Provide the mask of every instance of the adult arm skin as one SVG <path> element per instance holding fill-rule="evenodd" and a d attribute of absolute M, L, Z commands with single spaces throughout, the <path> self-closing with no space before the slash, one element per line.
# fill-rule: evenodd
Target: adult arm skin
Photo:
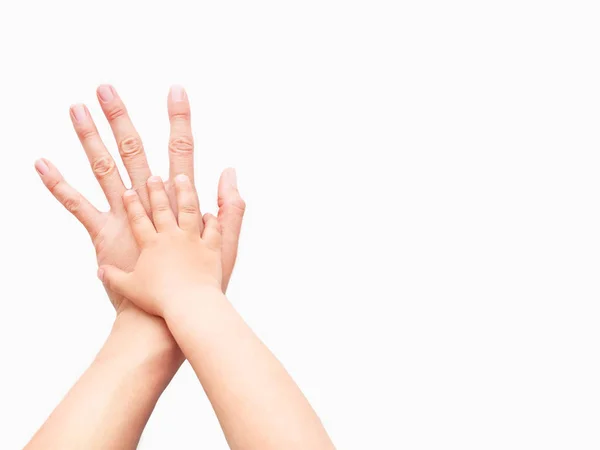
<path fill-rule="evenodd" d="M 145 425 L 159 397 L 183 361 L 183 356 L 162 319 L 146 314 L 127 299 L 108 290 L 108 294 L 117 314 L 111 333 L 89 369 L 84 373 L 25 448 L 29 450 L 44 449 L 135 449 Z M 66 182 L 54 165 L 47 160 L 36 161 L 36 168 L 43 182 L 57 200 L 81 222 L 89 233 L 95 248 L 99 264 L 110 263 L 124 270 L 132 270 L 140 252 L 131 234 L 121 200 L 125 187 L 111 155 L 106 148 L 86 107 L 74 104 L 70 109 L 72 122 L 88 158 L 92 169 L 110 204 L 110 212 L 100 212 Z M 148 208 L 146 181 L 151 174 L 141 141 L 118 94 L 112 86 L 104 85 L 97 89 L 98 99 L 112 130 L 132 186 L 139 194 L 144 204 Z M 220 177 L 218 190 L 219 220 L 223 230 L 222 262 L 223 266 L 223 291 L 227 286 L 235 263 L 239 236 L 245 205 L 238 192 L 235 171 L 227 168 Z M 169 94 L 168 109 L 171 128 L 169 143 L 170 175 L 185 173 L 193 181 L 194 163 L 189 101 L 184 89 L 174 86 Z"/>
<path fill-rule="evenodd" d="M 183 361 L 183 357 L 158 318 L 153 318 L 151 322 L 142 316 L 143 312 L 131 308 L 119 314 L 105 343 L 93 362 L 46 421 L 25 449 L 135 449 L 145 426 L 160 396 Z M 159 334 L 161 329 L 166 335 Z"/>

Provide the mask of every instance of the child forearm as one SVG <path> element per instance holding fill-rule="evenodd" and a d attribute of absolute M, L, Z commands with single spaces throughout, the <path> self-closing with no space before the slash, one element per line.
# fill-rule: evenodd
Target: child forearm
<path fill-rule="evenodd" d="M 216 291 L 198 292 L 198 298 L 179 304 L 186 307 L 170 312 L 166 318 L 167 324 L 178 344 L 191 364 L 203 386 L 215 410 L 231 449 L 310 449 L 314 450 L 334 448 L 319 419 L 302 393 L 281 364 L 251 330 L 221 292 Z"/>
<path fill-rule="evenodd" d="M 131 300 L 147 312 L 163 317 L 175 340 L 194 369 L 212 404 L 232 449 L 289 450 L 299 449 L 306 450 L 333 449 L 332 444 L 317 416 L 298 388 L 282 366 L 247 326 L 222 293 L 222 230 L 216 217 L 206 214 L 203 219 L 203 229 L 200 237 L 198 199 L 189 178 L 179 174 L 175 179 L 178 206 L 177 217 L 172 212 L 163 182 L 159 177 L 152 177 L 147 181 L 153 221 L 148 216 L 135 191 L 127 191 L 123 196 L 132 231 L 141 249 L 141 253 L 133 272 L 125 272 L 114 266 L 100 266 L 98 275 L 107 288 Z"/>

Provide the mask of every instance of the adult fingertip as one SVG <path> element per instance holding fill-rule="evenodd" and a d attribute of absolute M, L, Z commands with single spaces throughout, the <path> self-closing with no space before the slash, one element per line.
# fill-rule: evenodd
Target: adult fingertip
<path fill-rule="evenodd" d="M 185 100 L 186 94 L 185 89 L 180 85 L 176 84 L 171 86 L 169 95 L 171 100 L 175 102 L 180 102 Z"/>
<path fill-rule="evenodd" d="M 229 167 L 224 170 L 222 174 L 222 179 L 225 186 L 233 189 L 237 189 L 238 187 L 237 178 L 237 174 L 235 168 Z"/>
<path fill-rule="evenodd" d="M 107 103 L 113 100 L 115 96 L 115 91 L 113 87 L 111 85 L 107 84 L 103 84 L 97 87 L 97 94 L 99 98 L 103 103 Z"/>
<path fill-rule="evenodd" d="M 38 159 L 37 161 L 36 159 L 34 166 L 39 175 L 42 176 L 46 175 L 49 171 L 49 168 L 46 162 L 42 159 Z"/>

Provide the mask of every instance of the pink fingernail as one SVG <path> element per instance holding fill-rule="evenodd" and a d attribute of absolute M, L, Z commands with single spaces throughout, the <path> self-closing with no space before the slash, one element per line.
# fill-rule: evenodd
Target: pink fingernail
<path fill-rule="evenodd" d="M 43 176 L 47 174 L 49 170 L 49 168 L 45 162 L 41 159 L 40 159 L 36 161 L 34 166 L 35 166 L 36 171 L 38 172 L 40 176 Z"/>
<path fill-rule="evenodd" d="M 161 177 L 157 176 L 152 176 L 148 179 L 148 183 L 158 183 L 162 182 L 162 181 Z"/>
<path fill-rule="evenodd" d="M 85 107 L 81 104 L 76 104 L 71 107 L 71 109 L 73 116 L 77 122 L 81 122 L 85 120 L 86 116 L 86 112 Z"/>
<path fill-rule="evenodd" d="M 185 95 L 185 91 L 183 87 L 179 85 L 175 85 L 171 87 L 171 99 L 176 102 L 179 102 L 184 100 Z"/>
<path fill-rule="evenodd" d="M 224 175 L 224 181 L 231 187 L 235 189 L 237 189 L 238 185 L 237 184 L 237 179 L 236 170 L 233 168 L 229 168 L 225 170 Z"/>
<path fill-rule="evenodd" d="M 189 179 L 186 174 L 180 174 L 175 177 L 175 181 L 180 184 L 186 183 Z"/>
<path fill-rule="evenodd" d="M 127 190 L 124 192 L 124 196 L 127 197 L 133 197 L 137 195 L 136 191 L 134 190 Z"/>
<path fill-rule="evenodd" d="M 99 267 L 97 274 L 98 278 L 102 281 L 105 281 L 103 280 L 104 276 L 104 269 L 100 268 Z"/>
<path fill-rule="evenodd" d="M 100 99 L 104 102 L 109 102 L 113 100 L 114 96 L 113 90 L 112 86 L 108 85 L 102 85 L 98 87 L 97 91 Z"/>

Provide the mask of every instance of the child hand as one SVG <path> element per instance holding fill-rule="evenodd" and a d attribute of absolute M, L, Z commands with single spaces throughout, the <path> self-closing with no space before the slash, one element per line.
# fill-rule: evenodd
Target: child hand
<path fill-rule="evenodd" d="M 125 192 L 123 199 L 132 232 L 142 252 L 132 272 L 128 273 L 113 266 L 100 266 L 98 275 L 108 288 L 127 298 L 149 313 L 164 316 L 166 308 L 191 299 L 195 295 L 208 289 L 220 292 L 222 279 L 221 256 L 221 233 L 217 219 L 208 213 L 204 217 L 204 229 L 200 237 L 200 216 L 198 198 L 195 190 L 187 175 L 178 175 L 175 179 L 177 206 L 177 219 L 171 208 L 164 184 L 159 177 L 150 177 L 147 182 L 152 215 L 152 222 L 148 216 L 136 192 L 131 190 Z"/>

